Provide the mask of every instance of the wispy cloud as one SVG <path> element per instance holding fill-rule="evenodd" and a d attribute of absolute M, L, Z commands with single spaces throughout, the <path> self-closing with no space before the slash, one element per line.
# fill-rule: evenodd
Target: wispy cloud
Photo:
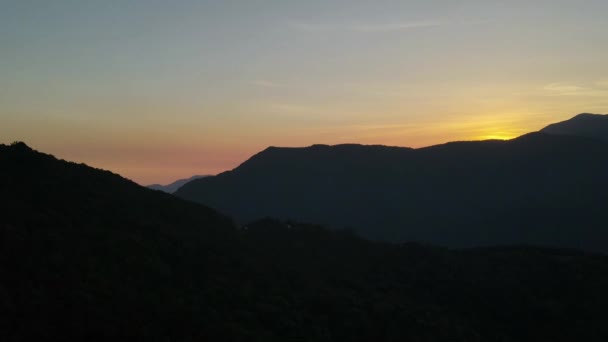
<path fill-rule="evenodd" d="M 423 21 L 401 22 L 392 23 L 370 24 L 359 24 L 339 25 L 321 24 L 298 22 L 292 22 L 288 23 L 289 27 L 295 30 L 303 32 L 315 32 L 338 31 L 346 31 L 366 33 L 377 33 L 403 31 L 415 29 L 435 27 L 444 25 L 447 23 L 437 20 L 427 20 Z"/>
<path fill-rule="evenodd" d="M 586 89 L 580 86 L 571 84 L 563 83 L 552 83 L 544 86 L 543 90 L 556 96 L 569 96 L 578 95 Z"/>
<path fill-rule="evenodd" d="M 544 93 L 549 96 L 574 96 L 597 97 L 603 97 L 608 96 L 608 82 L 601 80 L 602 81 L 597 81 L 590 84 L 584 84 L 586 85 L 564 83 L 560 82 L 547 84 L 543 88 Z"/>
<path fill-rule="evenodd" d="M 412 29 L 423 28 L 436 27 L 444 25 L 444 23 L 437 21 L 421 21 L 417 22 L 413 22 L 395 23 L 390 24 L 368 25 L 361 25 L 348 27 L 348 29 L 352 31 L 367 32 L 388 32 L 408 30 Z"/>

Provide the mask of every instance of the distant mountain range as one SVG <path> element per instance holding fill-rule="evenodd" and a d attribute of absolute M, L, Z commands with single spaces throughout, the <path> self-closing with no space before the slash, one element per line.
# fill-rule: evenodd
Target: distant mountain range
<path fill-rule="evenodd" d="M 36 151 L 21 143 L 0 147 L 0 325 L 2 341 L 39 341 L 56 335 L 68 340 L 233 341 L 521 341 L 607 341 L 608 257 L 571 250 L 528 247 L 483 248 L 454 250 L 414 244 L 389 244 L 366 241 L 347 231 L 329 231 L 320 226 L 266 219 L 249 223 L 239 229 L 226 217 L 206 207 L 145 188 L 112 173 L 60 160 Z M 343 214 L 362 218 L 354 209 L 373 211 L 390 199 L 371 190 L 393 189 L 395 178 L 415 179 L 426 172 L 434 183 L 414 184 L 403 194 L 389 193 L 396 200 L 422 194 L 420 202 L 451 205 L 433 208 L 420 230 L 435 216 L 450 215 L 452 207 L 467 208 L 477 191 L 489 199 L 487 205 L 461 214 L 485 217 L 484 210 L 492 210 L 493 198 L 505 196 L 499 190 L 522 187 L 516 177 L 510 184 L 490 184 L 504 168 L 529 173 L 533 179 L 562 180 L 562 172 L 548 173 L 547 168 L 568 166 L 555 160 L 562 157 L 569 162 L 587 163 L 588 177 L 583 180 L 576 166 L 569 169 L 572 180 L 560 184 L 560 189 L 546 189 L 543 182 L 526 193 L 537 197 L 512 199 L 523 204 L 542 199 L 547 191 L 571 191 L 572 183 L 580 183 L 579 192 L 571 193 L 582 206 L 589 205 L 587 187 L 593 185 L 604 164 L 596 159 L 603 147 L 589 140 L 533 135 L 507 142 L 449 144 L 421 151 L 379 147 L 345 146 L 317 146 L 307 149 L 269 149 L 233 172 L 262 178 L 257 191 L 268 189 L 280 200 L 291 201 L 319 194 L 323 188 L 346 191 Z M 313 172 L 298 189 L 277 187 L 290 179 L 258 175 L 270 168 L 278 170 L 270 176 L 298 170 L 297 177 Z M 576 229 L 583 237 L 598 213 L 590 212 L 588 218 L 562 226 L 571 237 Z M 329 199 L 321 197 L 300 202 L 321 206 L 301 208 L 305 214 L 336 207 Z M 537 222 L 540 231 L 561 234 L 554 217 L 543 215 Z M 581 214 L 571 200 L 557 211 L 539 208 L 560 218 Z M 483 189 L 469 189 L 471 173 L 482 178 Z M 408 162 L 396 169 L 386 168 L 394 157 Z M 454 198 L 446 198 L 445 190 L 467 190 Z M 366 180 L 383 185 L 345 187 Z M 606 225 L 595 233 L 601 243 Z M 256 192 L 264 204 L 275 203 Z M 518 164 L 538 159 L 530 167 Z M 524 227 L 509 225 L 516 233 Z M 394 209 L 402 208 L 402 202 L 394 202 Z M 313 162 L 323 163 L 321 167 L 310 167 Z M 522 210 L 523 218 L 535 217 Z M 445 169 L 453 175 L 445 180 Z M 432 170 L 431 165 L 448 168 Z M 603 209 L 604 201 L 593 209 Z"/>
<path fill-rule="evenodd" d="M 608 116 L 583 114 L 565 122 L 507 141 L 456 142 L 418 149 L 378 146 L 346 145 L 331 146 L 317 145 L 305 148 L 269 148 L 252 157 L 234 170 L 188 183 L 176 192 L 177 196 L 211 206 L 242 223 L 265 217 L 272 217 L 325 224 L 335 228 L 351 228 L 364 237 L 386 241 L 420 241 L 454 247 L 507 244 L 528 244 L 579 248 L 608 252 L 608 147 L 601 129 L 608 120 Z"/>
<path fill-rule="evenodd" d="M 186 179 L 181 179 L 167 185 L 156 184 L 148 185 L 147 187 L 154 190 L 157 190 L 172 194 L 172 193 L 176 192 L 179 188 L 193 180 L 205 177 L 208 177 L 208 175 L 196 175 Z"/>

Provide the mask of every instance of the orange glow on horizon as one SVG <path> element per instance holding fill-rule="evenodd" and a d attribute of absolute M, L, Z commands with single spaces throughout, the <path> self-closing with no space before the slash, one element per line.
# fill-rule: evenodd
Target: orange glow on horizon
<path fill-rule="evenodd" d="M 242 123 L 232 122 L 228 125 L 203 126 L 184 122 L 172 122 L 162 128 L 153 125 L 144 128 L 126 127 L 119 129 L 109 126 L 99 125 L 92 127 L 78 123 L 47 122 L 44 126 L 27 121 L 12 125 L 15 129 L 6 137 L 5 143 L 22 140 L 33 148 L 60 158 L 115 172 L 142 185 L 171 183 L 176 180 L 198 175 L 212 175 L 233 169 L 268 146 L 295 147 L 304 147 L 316 144 L 334 145 L 347 143 L 395 146 L 418 148 L 455 141 L 467 141 L 496 139 L 507 140 L 539 129 L 550 123 L 571 117 L 565 114 L 563 118 L 530 113 L 518 114 L 505 113 L 488 115 L 466 115 L 459 114 L 437 118 L 432 116 L 390 121 L 380 119 L 359 123 L 350 123 L 295 125 L 287 127 L 269 125 L 265 122 L 246 121 Z M 31 139 L 23 138 L 33 134 Z M 69 135 L 65 132 L 76 132 Z"/>

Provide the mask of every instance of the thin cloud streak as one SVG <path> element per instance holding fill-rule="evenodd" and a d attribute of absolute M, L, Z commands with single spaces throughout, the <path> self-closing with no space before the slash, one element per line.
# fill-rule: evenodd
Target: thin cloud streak
<path fill-rule="evenodd" d="M 365 25 L 349 27 L 348 29 L 352 31 L 367 32 L 373 33 L 374 32 L 390 32 L 407 30 L 420 28 L 424 28 L 437 27 L 445 24 L 439 21 L 419 21 L 421 22 L 397 23 L 390 24 L 372 25 Z"/>
<path fill-rule="evenodd" d="M 288 23 L 288 26 L 293 29 L 302 32 L 315 32 L 338 31 L 348 31 L 366 33 L 385 33 L 423 28 L 439 27 L 447 24 L 444 22 L 433 20 L 428 20 L 426 21 L 420 21 L 384 24 L 369 24 L 347 25 L 310 24 L 312 23 L 292 22 Z"/>
<path fill-rule="evenodd" d="M 543 89 L 548 96 L 555 96 L 559 97 L 564 96 L 595 97 L 604 97 L 608 96 L 608 90 L 605 81 L 596 81 L 595 84 L 583 86 L 565 83 L 552 83 L 544 86 Z"/>

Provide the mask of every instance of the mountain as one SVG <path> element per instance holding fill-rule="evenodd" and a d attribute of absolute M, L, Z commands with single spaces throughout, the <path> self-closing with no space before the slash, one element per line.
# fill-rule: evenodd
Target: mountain
<path fill-rule="evenodd" d="M 187 183 L 196 179 L 203 178 L 203 177 L 207 177 L 209 176 L 201 175 L 196 175 L 186 179 L 181 179 L 174 182 L 170 184 L 166 185 L 157 184 L 149 185 L 147 187 L 154 190 L 162 191 L 167 193 L 171 193 L 171 194 L 175 192 L 181 187 Z"/>
<path fill-rule="evenodd" d="M 594 138 L 608 141 L 608 115 L 582 113 L 568 120 L 550 125 L 540 131 L 548 134 L 567 135 Z"/>
<path fill-rule="evenodd" d="M 136 227 L 142 229 L 167 230 L 168 234 L 173 230 L 186 227 L 190 229 L 196 227 L 206 230 L 216 229 L 219 225 L 229 230 L 232 225 L 231 220 L 206 207 L 178 199 L 173 196 L 149 190 L 108 171 L 98 170 L 85 165 L 66 162 L 33 150 L 23 143 L 16 143 L 10 146 L 0 145 L 0 185 L 5 195 L 0 202 L 3 212 L 3 223 L 52 226 L 57 225 L 63 226 L 116 225 Z"/>
<path fill-rule="evenodd" d="M 305 148 L 268 148 L 233 170 L 216 176 L 193 181 L 176 192 L 177 196 L 207 205 L 244 222 L 268 216 L 284 219 L 325 224 L 335 228 L 351 228 L 366 238 L 395 242 L 418 241 L 455 247 L 513 244 L 526 244 L 581 248 L 598 251 L 608 251 L 608 177 L 608 146 L 605 142 L 579 137 L 531 133 L 509 141 L 457 142 L 417 149 L 377 146 L 347 145 L 330 146 L 318 145 Z"/>
<path fill-rule="evenodd" d="M 347 231 L 329 231 L 320 226 L 267 219 L 249 223 L 239 230 L 227 218 L 206 207 L 141 187 L 110 172 L 60 160 L 18 143 L 8 146 L 0 145 L 0 326 L 2 341 L 48 340 L 58 335 L 68 340 L 235 341 L 538 341 L 607 341 L 608 299 L 608 256 L 570 250 L 527 247 L 484 248 L 453 250 L 416 244 L 388 244 L 364 240 Z M 380 147 L 368 147 L 369 151 L 384 152 Z"/>

